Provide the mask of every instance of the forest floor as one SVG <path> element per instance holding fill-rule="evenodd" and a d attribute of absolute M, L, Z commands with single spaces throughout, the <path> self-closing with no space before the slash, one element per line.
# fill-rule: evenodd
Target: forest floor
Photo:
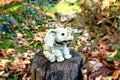
<path fill-rule="evenodd" d="M 70 2 L 75 0 L 64 0 L 64 2 L 48 0 L 30 0 L 26 1 L 20 0 L 11 0 L 11 2 L 8 1 L 4 2 L 1 0 L 0 5 L 0 80 L 30 80 L 30 77 L 31 73 L 30 73 L 32 61 L 34 57 L 35 53 L 42 49 L 42 46 L 44 42 L 44 38 L 47 31 L 52 28 L 61 27 L 70 27 L 76 29 L 81 30 L 81 33 L 77 34 L 75 34 L 75 40 L 70 42 L 69 45 L 72 49 L 79 53 L 83 56 L 83 60 L 82 64 L 83 66 L 81 69 L 84 76 L 84 80 L 120 80 L 120 4 L 119 0 L 105 0 L 101 1 L 97 0 L 81 0 L 77 2 Z"/>

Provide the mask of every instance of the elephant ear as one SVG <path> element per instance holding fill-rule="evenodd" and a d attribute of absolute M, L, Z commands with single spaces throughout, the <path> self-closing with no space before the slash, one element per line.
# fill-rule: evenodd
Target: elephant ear
<path fill-rule="evenodd" d="M 54 29 L 50 29 L 47 33 L 44 39 L 45 44 L 46 44 L 51 47 L 53 47 L 55 42 L 55 35 L 56 31 Z"/>

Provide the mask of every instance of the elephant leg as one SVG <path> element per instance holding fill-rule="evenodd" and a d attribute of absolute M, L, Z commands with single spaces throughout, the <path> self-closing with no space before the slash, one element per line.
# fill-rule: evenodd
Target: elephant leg
<path fill-rule="evenodd" d="M 70 49 L 65 45 L 64 49 L 63 47 L 63 52 L 65 59 L 69 59 L 73 56 L 70 54 Z"/>
<path fill-rule="evenodd" d="M 48 51 L 43 51 L 44 56 L 51 62 L 54 62 L 56 59 L 55 54 L 52 53 Z"/>
<path fill-rule="evenodd" d="M 57 62 L 61 62 L 65 60 L 64 59 L 62 51 L 58 49 L 57 50 L 56 48 L 55 53 L 57 60 Z"/>

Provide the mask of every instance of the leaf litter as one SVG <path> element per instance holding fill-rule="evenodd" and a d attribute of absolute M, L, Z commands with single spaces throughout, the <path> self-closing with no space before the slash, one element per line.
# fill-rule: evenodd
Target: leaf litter
<path fill-rule="evenodd" d="M 0 36 L 1 40 L 5 40 L 10 39 L 17 42 L 16 44 L 8 43 L 4 45 L 9 47 L 7 47 L 1 46 L 1 42 L 3 46 L 3 43 L 0 41 L 0 76 L 9 77 L 11 73 L 15 73 L 16 76 L 22 76 L 21 80 L 30 80 L 30 72 L 31 68 L 32 60 L 34 57 L 35 53 L 41 49 L 43 43 L 44 37 L 48 29 L 53 28 L 60 26 L 62 26 L 66 27 L 66 26 L 79 29 L 83 29 L 81 33 L 76 35 L 77 38 L 76 38 L 74 42 L 71 42 L 72 46 L 70 44 L 70 47 L 81 54 L 84 58 L 82 71 L 84 75 L 84 79 L 87 80 L 110 80 L 114 79 L 115 80 L 119 80 L 120 78 L 120 48 L 119 44 L 120 38 L 120 34 L 118 30 L 117 29 L 117 25 L 119 25 L 119 13 L 116 11 L 120 10 L 117 0 L 103 0 L 105 1 L 94 0 L 91 3 L 91 0 L 81 0 L 80 4 L 79 9 L 77 8 L 75 3 L 75 8 L 79 10 L 77 14 L 73 14 L 74 12 L 70 10 L 74 8 L 74 7 L 71 7 L 69 11 L 71 13 L 67 13 L 66 11 L 61 12 L 63 11 L 60 9 L 57 10 L 63 14 L 61 16 L 57 15 L 49 10 L 45 11 L 42 11 L 41 6 L 38 7 L 38 6 L 31 3 L 25 3 L 26 5 L 22 8 L 26 10 L 27 6 L 32 6 L 28 8 L 35 8 L 35 10 L 34 9 L 30 9 L 32 14 L 28 16 L 26 12 L 26 17 L 24 22 L 23 23 L 19 22 L 20 26 L 19 27 L 14 25 L 11 26 L 10 29 L 13 30 L 12 34 L 11 36 L 8 32 L 4 32 L 4 36 Z M 69 3 L 65 3 L 66 8 L 70 6 Z M 40 15 L 40 16 L 33 14 L 37 12 L 34 12 L 37 11 Z M 24 14 L 24 12 L 19 12 L 18 10 L 19 14 Z M 13 31 L 17 35 L 14 37 Z M 10 13 L 12 15 L 16 17 L 13 18 L 17 19 L 17 17 L 14 15 Z M 56 7 L 60 8 L 60 5 Z M 7 35 L 9 34 L 10 36 Z"/>

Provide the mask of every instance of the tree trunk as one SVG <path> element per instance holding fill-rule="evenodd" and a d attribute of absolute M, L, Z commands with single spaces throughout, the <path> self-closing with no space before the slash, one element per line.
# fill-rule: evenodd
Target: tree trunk
<path fill-rule="evenodd" d="M 38 52 L 35 56 L 33 60 L 32 67 L 32 77 L 31 75 L 32 80 L 83 80 L 83 77 L 80 69 L 81 67 L 81 55 L 77 53 L 72 50 L 71 49 L 70 53 L 72 56 L 73 57 L 69 59 L 59 63 L 58 62 L 54 62 L 52 63 L 47 60 L 42 53 L 43 51 Z"/>

